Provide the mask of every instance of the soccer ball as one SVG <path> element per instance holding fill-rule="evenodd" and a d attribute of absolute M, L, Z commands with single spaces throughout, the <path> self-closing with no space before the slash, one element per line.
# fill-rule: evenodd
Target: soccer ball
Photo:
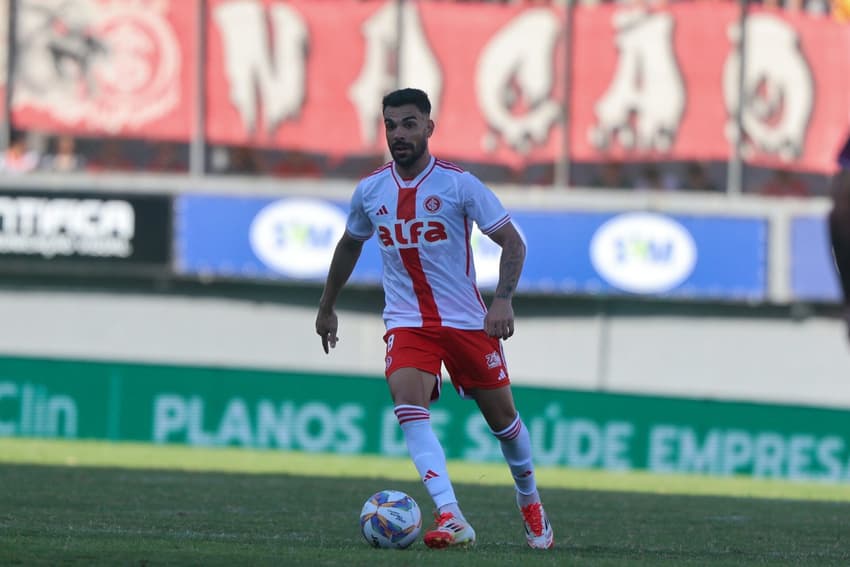
<path fill-rule="evenodd" d="M 374 547 L 403 549 L 411 545 L 417 538 L 421 530 L 422 520 L 420 508 L 414 499 L 403 492 L 394 490 L 381 490 L 370 497 L 365 503 L 361 511 L 360 518 L 361 532 L 368 543 Z"/>

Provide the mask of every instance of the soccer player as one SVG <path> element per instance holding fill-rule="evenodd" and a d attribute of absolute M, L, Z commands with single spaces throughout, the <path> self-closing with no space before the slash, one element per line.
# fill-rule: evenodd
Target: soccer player
<path fill-rule="evenodd" d="M 844 317 L 847 325 L 848 337 L 850 339 L 850 136 L 839 154 L 838 162 L 840 169 L 833 179 L 832 189 L 833 207 L 829 215 L 829 227 L 832 246 L 836 264 L 839 273 L 844 303 Z"/>
<path fill-rule="evenodd" d="M 475 544 L 476 533 L 461 511 L 448 473 L 444 451 L 431 425 L 429 405 L 441 395 L 441 366 L 444 362 L 454 387 L 461 397 L 474 400 L 500 446 L 515 481 L 517 504 L 521 512 L 528 544 L 534 548 L 552 548 L 554 536 L 536 487 L 529 434 L 515 407 L 501 342 L 514 334 L 512 299 L 524 263 L 525 245 L 498 198 L 475 176 L 450 163 L 432 157 L 427 144 L 436 127 L 430 117 L 431 105 L 426 93 L 417 89 L 400 89 L 383 97 L 383 115 L 387 142 L 393 161 L 361 180 L 354 191 L 345 232 L 336 246 L 317 314 L 316 325 L 325 353 L 337 343 L 338 320 L 334 308 L 338 295 L 354 269 L 364 242 L 377 232 L 383 265 L 386 376 L 396 415 L 413 462 L 437 508 L 435 526 L 423 536 L 425 544 L 432 549 Z M 470 241 L 471 222 L 501 247 L 499 281 L 488 310 L 477 288 Z"/>

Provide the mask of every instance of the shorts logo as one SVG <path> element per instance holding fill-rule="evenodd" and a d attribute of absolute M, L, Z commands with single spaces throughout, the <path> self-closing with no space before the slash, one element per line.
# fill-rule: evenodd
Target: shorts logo
<path fill-rule="evenodd" d="M 507 378 L 507 375 L 504 369 L 502 368 L 499 373 L 498 377 L 496 378 L 500 381 L 501 381 Z"/>
<path fill-rule="evenodd" d="M 488 367 L 490 369 L 496 368 L 502 365 L 502 361 L 500 355 L 497 351 L 494 351 L 485 355 L 485 359 Z"/>
<path fill-rule="evenodd" d="M 424 208 L 430 213 L 435 213 L 439 211 L 442 205 L 440 198 L 436 196 L 427 197 L 423 203 Z"/>
<path fill-rule="evenodd" d="M 389 369 L 392 363 L 392 359 L 393 360 L 391 356 L 387 356 L 386 359 L 386 369 Z"/>
<path fill-rule="evenodd" d="M 388 336 L 387 343 L 387 352 L 388 352 L 393 348 L 394 340 L 394 334 L 392 334 Z"/>

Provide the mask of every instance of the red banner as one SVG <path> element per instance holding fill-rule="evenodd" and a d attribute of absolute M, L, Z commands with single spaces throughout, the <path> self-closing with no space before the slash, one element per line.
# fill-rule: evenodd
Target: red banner
<path fill-rule="evenodd" d="M 252 3 L 214 0 L 209 2 L 208 55 L 206 62 L 207 86 L 207 134 L 211 142 L 237 144 L 247 143 L 284 148 L 298 148 L 333 154 L 354 154 L 366 151 L 359 138 L 358 116 L 349 99 L 350 93 L 366 55 L 360 27 L 383 3 L 312 1 L 288 2 L 257 1 Z"/>
<path fill-rule="evenodd" d="M 146 138 L 187 140 L 192 133 L 196 28 L 195 23 L 196 3 L 185 0 L 76 0 L 59 2 L 54 0 L 20 0 L 18 4 L 16 39 L 16 69 L 12 105 L 12 116 L 15 126 L 22 128 L 87 135 L 112 135 Z"/>
<path fill-rule="evenodd" d="M 675 5 L 668 11 L 649 12 L 618 9 L 614 6 L 576 10 L 571 98 L 570 151 L 576 160 L 597 160 L 605 156 L 627 159 L 661 158 L 719 160 L 728 159 L 730 147 L 725 136 L 725 126 L 729 117 L 723 99 L 723 65 L 729 54 L 727 31 L 739 18 L 735 4 L 698 4 Z"/>
<path fill-rule="evenodd" d="M 533 156 L 550 161 L 556 154 L 555 144 L 528 145 L 529 153 L 520 154 L 504 145 L 496 135 L 488 135 L 487 116 L 479 110 L 481 104 L 495 106 L 492 101 L 479 102 L 475 88 L 475 71 L 480 65 L 481 51 L 499 30 L 523 13 L 522 8 L 482 4 L 471 6 L 448 3 L 405 3 L 401 15 L 396 2 L 345 2 L 311 1 L 239 3 L 215 0 L 210 5 L 207 124 L 210 140 L 220 143 L 250 143 L 336 154 L 376 154 L 384 151 L 380 98 L 397 85 L 423 87 L 431 96 L 438 133 L 433 140 L 434 150 L 451 158 L 520 163 Z M 552 34 L 557 37 L 561 25 L 555 12 L 545 8 Z M 396 48 L 399 21 L 403 22 L 403 42 L 398 58 Z M 553 59 L 540 60 L 551 67 L 545 70 L 551 75 Z M 553 114 L 560 112 L 552 100 Z"/>
<path fill-rule="evenodd" d="M 564 105 L 565 17 L 562 8 L 448 3 L 407 3 L 400 15 L 395 2 L 336 2 L 313 1 L 237 3 L 220 0 L 212 2 L 210 26 L 208 133 L 213 141 L 299 148 L 330 154 L 361 154 L 382 152 L 379 99 L 396 84 L 424 87 L 432 96 L 438 128 L 433 144 L 436 151 L 450 159 L 518 165 L 555 159 L 561 153 L 565 115 L 569 125 L 569 150 L 573 160 L 599 161 L 610 157 L 629 160 L 724 160 L 730 157 L 736 137 L 739 13 L 735 3 L 676 4 L 664 11 L 645 11 L 608 6 L 576 8 L 573 29 L 569 104 Z M 826 172 L 834 170 L 834 150 L 850 124 L 850 49 L 850 29 L 825 18 L 758 9 L 749 15 L 746 33 L 742 150 L 748 162 Z M 396 40 L 400 21 L 403 39 L 396 62 Z"/>
<path fill-rule="evenodd" d="M 676 4 L 668 10 L 653 12 L 625 11 L 609 7 L 577 11 L 572 102 L 571 155 L 578 160 L 595 160 L 602 154 L 628 159 L 658 158 L 724 160 L 730 156 L 736 136 L 735 124 L 740 76 L 737 48 L 741 35 L 738 9 L 732 4 Z M 747 162 L 770 166 L 791 166 L 797 169 L 826 172 L 834 170 L 836 150 L 850 122 L 850 29 L 823 18 L 759 8 L 748 13 L 745 36 L 742 152 Z"/>
<path fill-rule="evenodd" d="M 489 3 L 413 2 L 338 0 L 209 0 L 208 5 L 205 101 L 207 135 L 211 143 L 298 149 L 335 156 L 377 154 L 384 152 L 380 98 L 398 85 L 421 87 L 431 94 L 437 130 L 432 142 L 434 151 L 447 159 L 511 165 L 554 161 L 568 148 L 572 160 L 726 160 L 734 148 L 740 71 L 737 44 L 745 36 L 742 150 L 749 163 L 831 173 L 837 148 L 850 126 L 850 29 L 827 18 L 754 8 L 741 31 L 737 3 L 675 3 L 668 9 L 645 11 L 610 6 L 578 6 L 568 27 L 564 7 Z M 17 126 L 82 133 L 188 140 L 191 134 L 196 3 L 185 0 L 73 0 L 21 0 L 18 33 L 18 72 L 14 96 L 14 119 Z"/>

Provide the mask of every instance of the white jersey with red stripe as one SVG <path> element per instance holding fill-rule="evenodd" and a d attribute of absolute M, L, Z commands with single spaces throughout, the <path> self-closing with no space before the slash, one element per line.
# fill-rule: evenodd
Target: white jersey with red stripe
<path fill-rule="evenodd" d="M 475 176 L 450 163 L 432 157 L 427 167 L 415 179 L 403 180 L 391 162 L 360 181 L 353 194 L 346 229 L 351 237 L 365 241 L 376 232 L 383 262 L 383 285 L 385 293 L 384 320 L 387 328 L 445 326 L 463 329 L 482 329 L 486 308 L 477 287 L 470 238 L 473 220 L 486 236 L 510 222 L 510 217 L 496 195 Z"/>

